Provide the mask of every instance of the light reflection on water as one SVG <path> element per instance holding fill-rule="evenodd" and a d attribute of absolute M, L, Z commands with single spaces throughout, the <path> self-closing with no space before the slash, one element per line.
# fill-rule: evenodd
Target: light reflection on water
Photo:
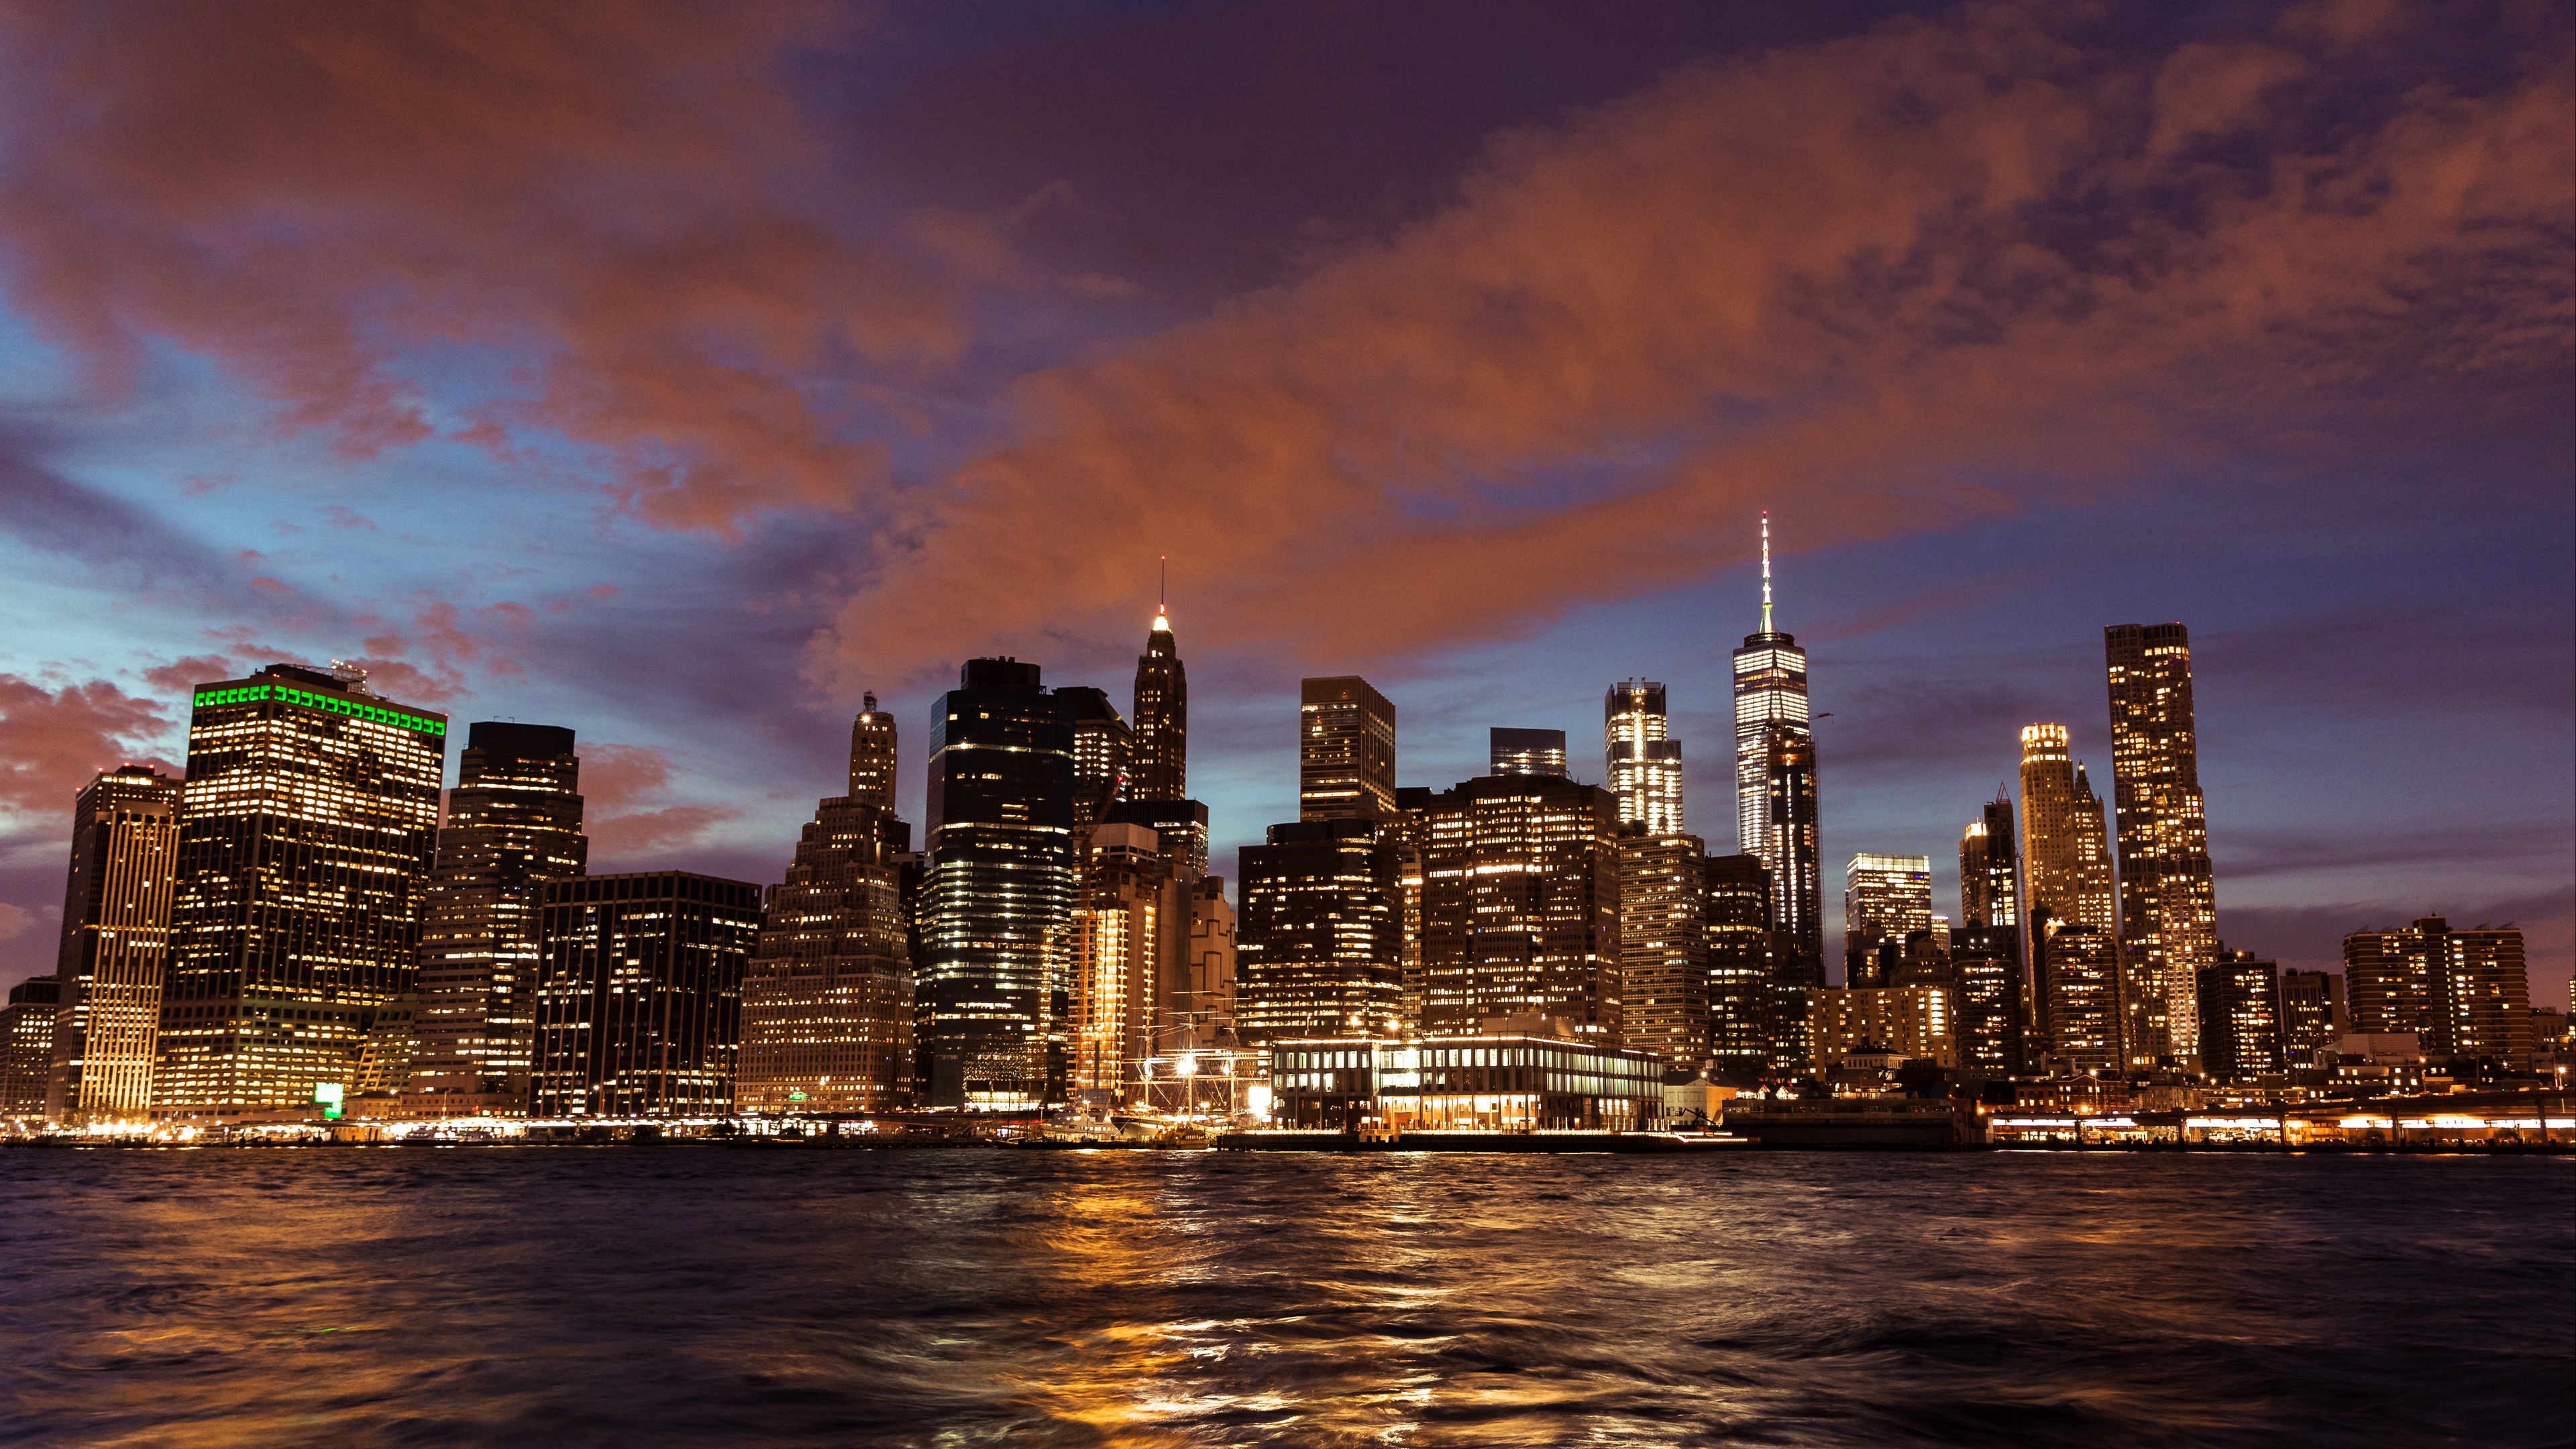
<path fill-rule="evenodd" d="M 2576 1440 L 2566 1388 L 2576 1330 L 2576 1164 L 2557 1159 L 1755 1154 L 1712 1160 L 718 1150 L 670 1148 L 0 1152 L 0 1439 L 13 1443 L 250 1444 L 1956 1444 L 2565 1444 Z"/>

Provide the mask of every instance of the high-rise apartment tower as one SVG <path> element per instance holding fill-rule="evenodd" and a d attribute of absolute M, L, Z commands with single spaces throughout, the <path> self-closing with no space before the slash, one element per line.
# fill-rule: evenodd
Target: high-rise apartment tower
<path fill-rule="evenodd" d="M 2135 1012 L 2141 1028 L 2152 1039 L 2132 1046 L 2133 1053 L 2188 1061 L 2198 1056 L 2199 1012 L 2194 998 L 2200 971 L 2219 963 L 2214 898 L 2202 792 L 2198 784 L 2190 646 L 2184 624 L 2110 626 L 2104 631 L 2114 769 L 2114 792 L 2122 945 L 2128 977 L 2155 1008 Z"/>
<path fill-rule="evenodd" d="M 1932 928 L 1929 857 L 1860 853 L 1847 863 L 1845 900 L 1846 934 L 1846 986 L 1855 987 L 1896 985 L 1894 966 L 1910 934 Z"/>

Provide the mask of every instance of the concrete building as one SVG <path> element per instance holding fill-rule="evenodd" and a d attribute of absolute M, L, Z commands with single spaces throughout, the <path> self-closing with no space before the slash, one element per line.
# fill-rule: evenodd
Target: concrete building
<path fill-rule="evenodd" d="M 147 766 L 127 765 L 99 774 L 77 795 L 56 976 L 60 986 L 44 1105 L 48 1119 L 69 1126 L 148 1122 L 176 884 L 182 785 Z"/>

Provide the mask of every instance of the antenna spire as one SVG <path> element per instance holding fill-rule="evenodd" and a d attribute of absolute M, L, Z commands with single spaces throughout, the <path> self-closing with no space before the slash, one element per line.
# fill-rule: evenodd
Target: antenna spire
<path fill-rule="evenodd" d="M 1762 633 L 1767 634 L 1773 632 L 1773 606 L 1767 509 L 1762 511 L 1761 519 L 1762 601 Z"/>
<path fill-rule="evenodd" d="M 1168 589 L 1168 555 L 1160 556 L 1158 583 L 1158 600 L 1156 616 L 1153 622 L 1153 632 L 1168 632 L 1170 628 L 1167 605 Z"/>

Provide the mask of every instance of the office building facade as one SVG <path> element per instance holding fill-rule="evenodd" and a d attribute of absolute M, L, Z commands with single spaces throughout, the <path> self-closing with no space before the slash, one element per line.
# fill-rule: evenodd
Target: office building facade
<path fill-rule="evenodd" d="M 1819 1072 L 1831 1072 L 1855 1054 L 1887 1054 L 1932 1062 L 1944 1068 L 1957 1067 L 1952 988 L 1940 985 L 1819 989 L 1814 995 L 1812 1006 L 1814 1064 Z"/>
<path fill-rule="evenodd" d="M 1568 777 L 1568 762 L 1564 732 L 1560 730 L 1497 727 L 1489 729 L 1489 775 L 1536 775 Z"/>
<path fill-rule="evenodd" d="M 2195 720 L 2187 629 L 2177 624 L 2112 626 L 2104 631 L 2112 740 L 2121 937 L 2126 973 L 2139 1000 L 2130 1017 L 2141 1040 L 2130 1044 L 2133 1059 L 2189 1062 L 2199 1055 L 2196 989 L 2201 970 L 2219 962 L 2213 884 L 2202 793 L 2197 780 Z"/>
<path fill-rule="evenodd" d="M 2028 1003 L 2019 932 L 2009 925 L 1967 927 L 1951 933 L 1947 951 L 1955 991 L 1953 1023 L 1958 1065 L 1963 1072 L 1982 1077 L 2007 1076 L 2027 1070 L 2026 1024 Z"/>
<path fill-rule="evenodd" d="M 1092 830 L 1075 913 L 1068 1099 L 1087 1107 L 1110 1109 L 1141 1095 L 1146 1062 L 1153 1054 L 1158 999 L 1169 964 L 1177 959 L 1164 937 L 1172 922 L 1171 877 L 1154 831 L 1143 826 L 1104 823 Z"/>
<path fill-rule="evenodd" d="M 5 1007 L 0 1007 L 0 1121 L 32 1127 L 45 1120 L 61 985 L 57 977 L 46 976 L 27 979 L 10 988 Z"/>
<path fill-rule="evenodd" d="M 1308 678 L 1300 682 L 1300 820 L 1358 819 L 1385 820 L 1395 810 L 1396 710 L 1390 701 L 1359 677 Z"/>
<path fill-rule="evenodd" d="M 253 677 L 198 686 L 193 695 L 172 934 L 153 1087 L 156 1118 L 204 1118 L 309 1104 L 324 1084 L 348 1092 L 379 1008 L 414 990 L 422 910 L 434 862 L 447 718 L 373 694 L 362 671 L 275 664 Z"/>
<path fill-rule="evenodd" d="M 546 1119 L 722 1116 L 732 1114 L 740 1041 L 740 994 L 746 966 L 759 941 L 763 890 L 756 884 L 684 872 L 650 872 L 557 879 L 544 885 L 532 1076 L 532 1115 Z"/>
<path fill-rule="evenodd" d="M 1622 1045 L 1678 1065 L 1696 1065 L 1711 1056 L 1711 968 L 1708 946 L 1707 858 L 1703 841 L 1685 834 L 1618 836 L 1618 936 Z"/>
<path fill-rule="evenodd" d="M 2339 1039 L 2351 1030 L 2344 975 L 2330 971 L 2292 969 L 2280 974 L 2280 1028 L 2286 1065 L 2297 1068 L 2331 1065 L 2331 1055 Z"/>
<path fill-rule="evenodd" d="M 916 1058 L 927 1101 L 937 1107 L 1027 1107 L 1062 1091 L 1076 873 L 1074 719 L 1065 702 L 1042 689 L 1039 666 L 1005 658 L 967 661 L 960 684 L 934 706 L 926 836 L 929 875 L 923 887 Z"/>
<path fill-rule="evenodd" d="M 1780 1073 L 1805 1062 L 1804 1009 L 1807 984 L 1783 981 L 1781 935 L 1774 929 L 1770 872 L 1759 856 L 1740 854 L 1708 857 L 1703 863 L 1703 946 L 1708 962 L 1709 1056 L 1726 1069 Z"/>
<path fill-rule="evenodd" d="M 419 955 L 417 1032 L 406 1091 L 405 1111 L 424 1116 L 521 1115 L 527 1110 L 534 1045 L 534 991 L 545 883 L 586 873 L 587 850 L 574 730 L 548 726 L 481 720 L 470 725 L 426 897 Z"/>
<path fill-rule="evenodd" d="M 2082 764 L 2072 759 L 2067 728 L 2056 723 L 2026 725 L 2021 734 L 2019 842 L 2022 866 L 2023 937 L 2033 976 L 2037 1024 L 2042 1035 L 2033 1052 L 2079 1060 L 2090 1070 L 2127 1065 L 2125 1008 L 2112 869 L 2103 807 Z M 2079 927 L 2093 934 L 2059 952 L 2046 949 L 2053 935 Z M 2056 1039 L 2060 1030 L 2071 1034 L 2064 1043 Z"/>
<path fill-rule="evenodd" d="M 1241 883 L 1235 938 L 1238 982 L 1237 1031 L 1248 1044 L 1312 1036 L 1391 1036 L 1402 1024 L 1400 893 L 1397 851 L 1376 820 L 1328 819 L 1270 826 L 1264 844 L 1244 847 L 1239 856 Z"/>
<path fill-rule="evenodd" d="M 2014 807 L 2008 790 L 2000 790 L 1997 799 L 1983 807 L 1981 818 L 1965 827 L 1960 848 L 1961 922 L 1963 928 L 1994 927 L 2016 928 L 2020 923 L 2020 865 Z"/>
<path fill-rule="evenodd" d="M 2028 938 L 2039 957 L 2035 970 L 2042 1063 L 2072 1074 L 2119 1074 L 2125 1070 L 2118 943 L 2114 934 L 2094 925 L 2070 924 Z"/>
<path fill-rule="evenodd" d="M 2201 1066 L 2210 1077 L 2241 1082 L 2283 1069 L 2277 963 L 2243 951 L 2229 952 L 2221 948 L 2218 961 L 2199 969 L 2194 995 Z"/>
<path fill-rule="evenodd" d="M 1782 933 L 1790 960 L 1784 974 L 1817 987 L 1824 984 L 1820 841 L 1815 749 L 1809 711 L 1807 657 L 1792 635 L 1774 630 L 1766 513 L 1762 530 L 1762 627 L 1732 654 L 1733 698 L 1736 728 L 1739 850 L 1760 857 L 1771 874 L 1775 929 Z"/>
<path fill-rule="evenodd" d="M 1074 818 L 1077 837 L 1098 822 L 1115 803 L 1125 799 L 1133 733 L 1104 690 L 1083 686 L 1059 687 L 1051 692 L 1072 720 L 1074 775 Z"/>
<path fill-rule="evenodd" d="M 1620 1041 L 1619 955 L 1619 832 L 1615 799 L 1601 788 L 1547 776 L 1486 776 L 1468 780 L 1430 798 L 1424 855 L 1423 920 L 1424 1032 L 1472 1032 L 1489 1018 L 1531 1016 L 1555 1019 L 1574 1032 Z"/>
<path fill-rule="evenodd" d="M 1619 805 L 1621 823 L 1660 837 L 1686 832 L 1681 742 L 1670 737 L 1665 685 L 1631 678 L 1608 688 L 1604 700 L 1606 780 Z"/>
<path fill-rule="evenodd" d="M 44 1105 L 49 1119 L 72 1127 L 148 1121 L 176 884 L 182 785 L 145 765 L 126 765 L 97 775 L 75 798 L 71 852 L 57 961 L 58 1005 Z"/>
<path fill-rule="evenodd" d="M 1187 686 L 1185 665 L 1179 656 L 1168 613 L 1158 606 L 1144 653 L 1139 656 L 1132 692 L 1133 737 L 1128 798 L 1139 800 L 1170 800 L 1187 798 Z"/>
<path fill-rule="evenodd" d="M 1893 984 L 1896 958 L 1902 955 L 1907 935 L 1931 928 L 1931 882 L 1928 857 L 1860 853 L 1847 862 L 1844 907 L 1846 931 L 1846 985 L 1861 987 Z"/>

